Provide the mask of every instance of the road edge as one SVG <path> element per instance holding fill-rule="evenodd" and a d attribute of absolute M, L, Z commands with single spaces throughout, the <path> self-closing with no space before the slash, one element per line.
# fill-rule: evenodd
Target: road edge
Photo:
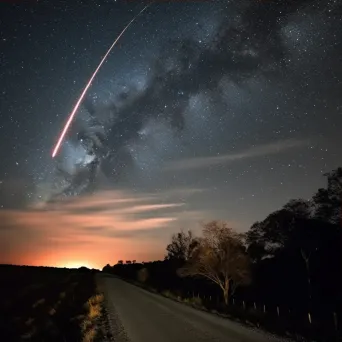
<path fill-rule="evenodd" d="M 107 335 L 108 341 L 123 342 L 128 342 L 130 341 L 127 335 L 123 325 L 114 305 L 109 299 L 109 296 L 106 296 L 107 288 L 106 284 L 105 277 L 116 277 L 112 275 L 105 273 L 99 273 L 97 276 L 96 281 L 99 288 L 104 295 L 104 302 L 103 300 L 104 307 L 104 313 L 106 317 L 106 327 L 105 327 Z"/>

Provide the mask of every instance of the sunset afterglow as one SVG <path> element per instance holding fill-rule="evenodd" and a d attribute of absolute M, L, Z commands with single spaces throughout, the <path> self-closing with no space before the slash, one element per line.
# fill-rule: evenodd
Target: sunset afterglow
<path fill-rule="evenodd" d="M 178 228 L 179 220 L 190 218 L 197 218 L 196 213 L 184 210 L 184 204 L 180 202 L 176 203 L 160 203 L 160 198 L 153 195 L 140 196 L 121 191 L 101 191 L 96 194 L 60 201 L 50 204 L 37 204 L 25 210 L 4 210 L 0 212 L 0 220 L 7 223 L 7 229 L 1 231 L 0 254 L 2 263 L 10 263 L 66 267 L 80 267 L 101 268 L 108 263 L 115 264 L 118 259 L 146 261 L 155 258 L 162 258 L 164 253 L 163 245 L 169 238 L 174 230 Z"/>

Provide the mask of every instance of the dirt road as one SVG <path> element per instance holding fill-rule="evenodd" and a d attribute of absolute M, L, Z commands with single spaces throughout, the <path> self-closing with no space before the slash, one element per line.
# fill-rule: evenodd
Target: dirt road
<path fill-rule="evenodd" d="M 114 277 L 101 275 L 101 280 L 107 302 L 108 309 L 111 314 L 112 332 L 116 342 L 128 341 L 133 342 L 191 342 L 210 341 L 249 342 L 284 341 L 284 340 L 250 329 L 239 324 L 212 314 L 200 311 L 155 294 L 149 292 Z"/>

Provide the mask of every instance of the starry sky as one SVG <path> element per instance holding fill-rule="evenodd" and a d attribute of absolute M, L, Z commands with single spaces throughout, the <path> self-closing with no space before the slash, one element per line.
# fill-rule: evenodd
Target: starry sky
<path fill-rule="evenodd" d="M 340 149 L 342 145 L 342 0 L 314 1 L 305 0 L 183 1 L 158 1 L 149 6 L 123 35 L 106 60 L 89 89 L 57 157 L 52 160 L 51 152 L 66 121 L 84 87 L 109 47 L 132 18 L 140 12 L 146 3 L 141 1 L 19 1 L 0 5 L 0 262 L 38 265 L 102 267 L 119 259 L 151 260 L 163 258 L 170 236 L 181 228 L 199 232 L 201 222 L 213 219 L 224 219 L 237 231 L 246 231 L 256 220 L 260 220 L 292 198 L 310 198 L 317 188 L 324 185 L 324 173 L 342 165 Z"/>

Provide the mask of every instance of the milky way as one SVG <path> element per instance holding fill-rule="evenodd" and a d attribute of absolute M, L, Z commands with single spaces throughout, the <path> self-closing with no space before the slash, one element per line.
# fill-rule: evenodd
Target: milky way
<path fill-rule="evenodd" d="M 26 180 L 13 198 L 24 197 L 26 203 L 43 199 L 47 201 L 60 196 L 75 196 L 105 188 L 121 188 L 133 190 L 138 193 L 155 192 L 176 188 L 194 188 L 204 191 L 186 200 L 186 210 L 195 210 L 202 213 L 203 218 L 223 218 L 231 220 L 240 229 L 247 229 L 250 224 L 293 197 L 309 197 L 322 182 L 321 174 L 342 164 L 338 146 L 342 143 L 339 127 L 342 123 L 341 76 L 341 1 L 239 1 L 156 4 L 150 7 L 104 66 L 90 90 L 61 154 L 55 163 L 48 160 L 48 149 L 65 112 L 98 60 L 103 48 L 139 6 L 119 3 L 115 5 L 98 1 L 96 11 L 84 5 L 67 8 L 49 5 L 49 17 L 56 21 L 49 22 L 41 16 L 43 10 L 39 6 L 19 10 L 24 19 L 30 10 L 39 23 L 33 25 L 24 20 L 28 33 L 21 32 L 12 41 L 3 36 L 5 69 L 1 71 L 2 84 L 28 77 L 18 89 L 8 84 L 3 93 L 7 121 L 1 126 L 2 136 L 11 141 L 10 146 L 1 147 L 1 157 L 9 162 L 0 167 L 4 184 L 23 175 Z M 25 56 L 10 58 L 18 44 L 23 44 L 27 34 L 35 51 Z M 2 196 L 2 206 L 8 207 L 17 205 L 9 196 Z M 39 32 L 39 25 L 46 27 L 44 33 Z M 13 24 L 8 30 L 16 30 Z"/>

